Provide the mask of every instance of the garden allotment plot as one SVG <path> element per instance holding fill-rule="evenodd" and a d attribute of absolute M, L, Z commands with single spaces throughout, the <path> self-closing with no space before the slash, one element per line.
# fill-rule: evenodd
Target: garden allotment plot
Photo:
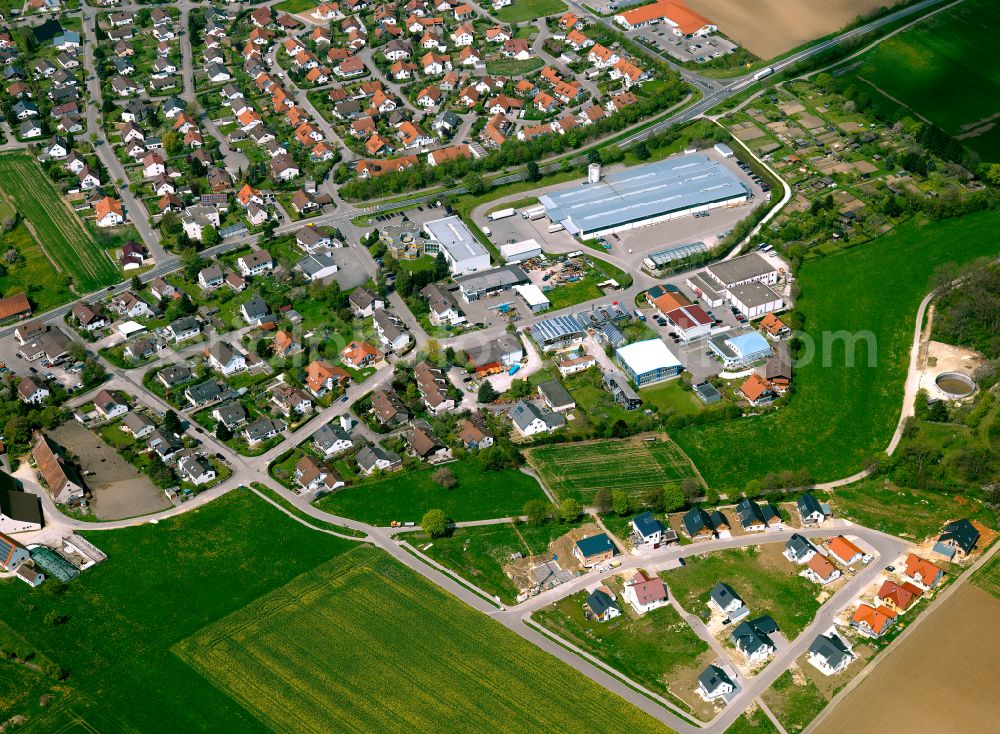
<path fill-rule="evenodd" d="M 74 279 L 77 291 L 82 293 L 90 292 L 121 280 L 121 275 L 116 265 L 92 235 L 63 202 L 59 193 L 34 159 L 25 154 L 9 154 L 0 156 L 0 189 L 12 199 L 19 212 L 30 224 L 39 242 L 61 272 L 71 275 Z"/>
<path fill-rule="evenodd" d="M 666 732 L 663 726 L 497 624 L 491 622 L 374 549 L 360 547 L 318 567 L 201 630 L 173 647 L 174 652 L 209 681 L 252 713 L 263 726 L 271 731 L 336 732 L 541 732 L 602 730 L 603 722 L 612 721 L 620 731 Z"/>
<path fill-rule="evenodd" d="M 640 438 L 621 440 L 602 440 L 591 442 L 546 446 L 529 449 L 526 453 L 528 461 L 540 474 L 544 484 L 561 498 L 569 496 L 590 502 L 599 489 L 622 489 L 632 495 L 637 495 L 647 490 L 680 483 L 686 478 L 696 476 L 691 463 L 681 449 L 671 441 L 662 437 L 654 442 L 648 442 Z"/>

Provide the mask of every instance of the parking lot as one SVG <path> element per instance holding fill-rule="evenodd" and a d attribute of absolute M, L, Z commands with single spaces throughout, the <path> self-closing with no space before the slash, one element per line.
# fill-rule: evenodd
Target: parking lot
<path fill-rule="evenodd" d="M 714 58 L 719 58 L 733 52 L 739 45 L 719 35 L 712 35 L 705 37 L 681 38 L 675 35 L 665 25 L 655 25 L 628 34 L 636 40 L 651 46 L 657 51 L 666 53 L 681 62 L 692 61 L 698 63 L 703 63 Z"/>

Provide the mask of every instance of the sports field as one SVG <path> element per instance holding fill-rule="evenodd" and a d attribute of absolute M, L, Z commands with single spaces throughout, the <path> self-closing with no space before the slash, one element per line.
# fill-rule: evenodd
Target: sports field
<path fill-rule="evenodd" d="M 37 733 L 197 731 L 242 732 L 293 731 L 505 731 L 505 727 L 537 732 L 595 730 L 609 717 L 627 730 L 666 731 L 629 705 L 373 549 L 309 530 L 247 491 L 234 491 L 199 509 L 161 522 L 86 534 L 109 558 L 64 587 L 50 581 L 34 592 L 15 579 L 0 581 L 0 605 L 9 612 L 3 619 L 24 644 L 68 672 L 66 680 L 24 674 L 24 667 L 0 658 L 0 701 L 5 717 L 24 713 L 29 721 L 17 731 Z M 273 670 L 260 701 L 245 697 Z M 54 697 L 43 709 L 37 703 L 46 692 Z M 209 670 L 218 677 L 208 681 L 199 671 Z"/>
<path fill-rule="evenodd" d="M 122 276 L 117 266 L 65 203 L 57 190 L 32 157 L 20 153 L 0 154 L 0 189 L 12 199 L 23 217 L 27 219 L 48 255 L 62 273 L 72 274 L 77 292 L 86 293 L 121 280 Z"/>
<path fill-rule="evenodd" d="M 947 262 L 967 263 L 979 257 L 1000 255 L 1000 211 L 995 210 L 932 223 L 911 220 L 871 243 L 803 264 L 798 278 L 803 292 L 797 308 L 805 315 L 806 330 L 816 347 L 814 359 L 795 368 L 796 392 L 790 404 L 770 415 L 686 428 L 671 435 L 693 461 L 711 488 L 743 488 L 747 482 L 773 471 L 808 469 L 815 481 L 832 480 L 858 472 L 867 457 L 884 450 L 896 426 L 900 412 L 917 307 L 928 290 L 934 269 Z M 853 366 L 848 366 L 848 344 L 856 338 Z M 875 364 L 870 367 L 867 348 L 875 344 Z"/>
<path fill-rule="evenodd" d="M 605 488 L 610 490 L 621 489 L 632 495 L 638 495 L 647 490 L 681 482 L 695 473 L 688 459 L 673 441 L 662 436 L 652 443 L 638 438 L 552 445 L 532 448 L 525 452 L 528 462 L 540 475 L 545 485 L 560 498 L 574 497 L 585 502 L 591 501 L 598 490 Z"/>
<path fill-rule="evenodd" d="M 845 65 L 849 72 L 879 105 L 891 107 L 901 104 L 920 117 L 930 120 L 990 161 L 1000 161 L 1000 68 L 993 47 L 1000 22 L 1000 4 L 992 0 L 966 0 L 961 3 L 881 43 L 857 61 Z"/>

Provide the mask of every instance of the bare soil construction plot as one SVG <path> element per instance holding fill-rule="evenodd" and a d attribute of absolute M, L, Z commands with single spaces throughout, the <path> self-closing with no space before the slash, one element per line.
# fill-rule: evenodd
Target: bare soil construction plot
<path fill-rule="evenodd" d="M 933 704 L 919 706 L 919 730 L 930 732 L 983 732 L 995 730 L 1000 711 L 1000 678 L 997 674 L 1000 655 L 1000 627 L 995 623 L 1000 614 L 1000 601 L 972 584 L 963 584 L 936 608 L 925 611 L 928 616 L 914 632 L 883 653 L 886 657 L 857 688 L 845 697 L 817 726 L 814 734 L 840 734 L 853 731 L 876 731 L 882 734 L 911 734 L 914 730 L 912 692 L 932 697 Z M 970 677 L 952 673 L 963 670 L 972 672 Z"/>
<path fill-rule="evenodd" d="M 53 431 L 54 439 L 75 456 L 84 472 L 94 472 L 94 476 L 86 476 L 85 481 L 93 496 L 92 509 L 99 520 L 120 519 L 142 515 L 165 509 L 171 506 L 163 493 L 153 485 L 151 481 L 123 458 L 110 446 L 93 433 L 73 420 Z"/>
<path fill-rule="evenodd" d="M 812 40 L 829 34 L 845 26 L 861 15 L 888 4 L 883 0 L 799 0 L 793 3 L 786 0 L 757 0 L 753 2 L 734 2 L 730 0 L 687 0 L 688 6 L 709 18 L 718 25 L 721 31 L 761 58 L 768 59 Z"/>

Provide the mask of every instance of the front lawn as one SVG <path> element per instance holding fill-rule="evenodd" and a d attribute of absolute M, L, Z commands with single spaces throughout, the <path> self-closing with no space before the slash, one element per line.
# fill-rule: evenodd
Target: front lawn
<path fill-rule="evenodd" d="M 687 558 L 683 567 L 667 572 L 663 576 L 671 591 L 688 612 L 707 618 L 708 611 L 706 605 L 711 589 L 720 581 L 729 584 L 750 608 L 751 617 L 768 614 L 774 618 L 784 636 L 790 640 L 812 621 L 820 605 L 816 600 L 817 586 L 797 574 L 802 568 L 781 556 L 781 544 L 772 544 L 725 550 Z"/>
<path fill-rule="evenodd" d="M 441 564 L 451 569 L 488 593 L 498 596 L 506 603 L 515 603 L 518 588 L 503 570 L 513 554 L 547 555 L 549 544 L 580 524 L 550 522 L 536 526 L 518 522 L 456 529 L 450 536 L 431 540 L 425 533 L 414 533 L 403 536 L 412 545 Z"/>
<path fill-rule="evenodd" d="M 665 606 L 633 619 L 630 607 L 619 617 L 603 623 L 585 618 L 583 607 L 588 592 L 579 592 L 533 614 L 536 621 L 654 692 L 667 696 L 682 694 L 688 699 L 693 687 L 691 683 L 700 670 L 701 658 L 709 649 L 707 643 L 698 637 L 672 606 Z M 625 608 L 625 601 L 619 596 L 618 604 Z"/>
<path fill-rule="evenodd" d="M 443 510 L 450 519 L 457 521 L 487 519 L 520 515 L 526 500 L 545 498 L 536 480 L 516 470 L 482 472 L 470 461 L 457 461 L 445 465 L 455 474 L 459 484 L 454 489 L 444 489 L 432 480 L 435 467 L 402 472 L 379 479 L 344 488 L 324 497 L 316 503 L 319 508 L 340 516 L 384 526 L 394 520 L 419 522 L 426 511 L 435 508 Z"/>

